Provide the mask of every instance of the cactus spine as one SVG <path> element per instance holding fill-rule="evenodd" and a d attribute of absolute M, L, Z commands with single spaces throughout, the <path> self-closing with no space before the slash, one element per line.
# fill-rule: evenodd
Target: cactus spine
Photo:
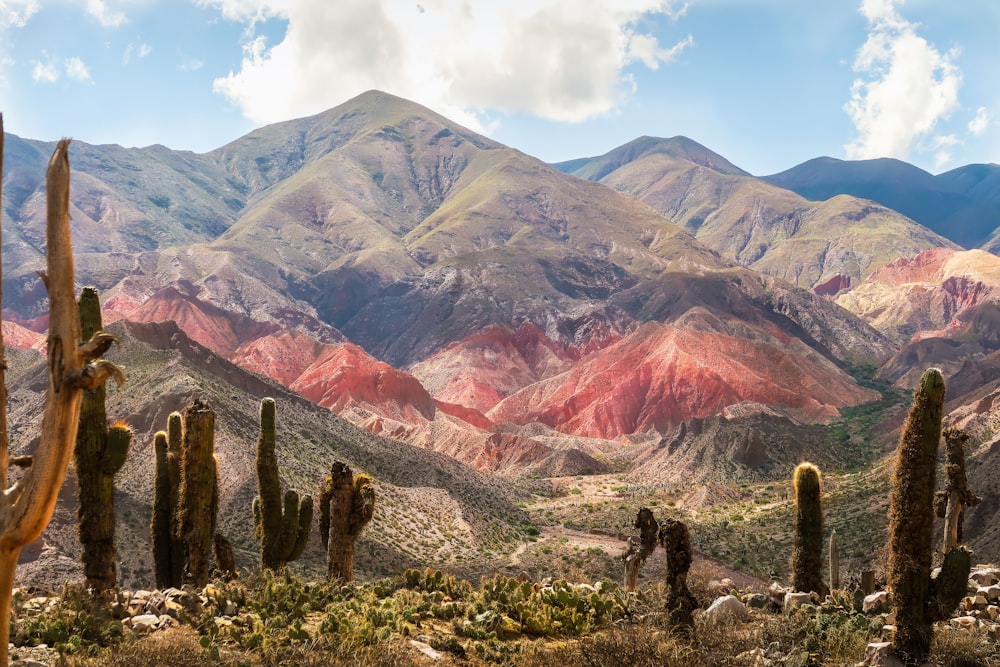
<path fill-rule="evenodd" d="M 962 429 L 950 428 L 943 432 L 946 445 L 946 458 L 945 473 L 946 479 L 945 490 L 935 493 L 935 508 L 937 516 L 945 520 L 942 552 L 947 553 L 962 542 L 963 535 L 962 527 L 964 519 L 965 507 L 975 507 L 982 499 L 967 489 L 964 447 L 970 436 Z"/>
<path fill-rule="evenodd" d="M 666 604 L 666 610 L 671 623 L 679 634 L 688 635 L 694 631 L 693 611 L 697 605 L 697 601 L 687 587 L 686 580 L 692 561 L 692 556 L 689 530 L 684 522 L 674 519 L 666 519 L 660 526 L 658 538 L 660 543 L 665 548 L 667 570 L 666 581 L 668 589 Z"/>
<path fill-rule="evenodd" d="M 811 592 L 826 595 L 829 591 L 822 579 L 823 519 L 821 501 L 821 475 L 819 469 L 811 463 L 801 463 L 795 470 L 793 477 L 793 487 L 795 495 L 796 513 L 795 533 L 791 566 L 793 578 L 792 584 L 796 591 Z"/>
<path fill-rule="evenodd" d="M 9 487 L 8 467 L 10 463 L 6 405 L 0 410 L 0 561 L 0 667 L 8 665 L 11 601 L 18 556 L 23 546 L 37 540 L 47 525 L 55 508 L 59 490 L 65 477 L 74 446 L 83 389 L 94 390 L 110 378 L 124 383 L 124 376 L 112 363 L 100 359 L 107 337 L 101 333 L 82 344 L 78 309 L 76 303 L 69 209 L 70 168 L 68 154 L 69 140 L 62 140 L 57 145 L 48 165 L 46 177 L 47 237 L 46 251 L 47 269 L 41 276 L 49 296 L 48 383 L 40 434 L 29 468 L 16 483 Z M 0 385 L 5 386 L 0 397 L 6 397 L 4 365 L 0 364 Z M 0 163 L 3 155 L 3 123 L 0 115 Z"/>
<path fill-rule="evenodd" d="M 354 475 L 350 467 L 336 461 L 324 481 L 319 494 L 320 514 L 320 532 L 323 544 L 327 551 L 328 577 L 345 582 L 353 582 L 353 561 L 355 540 L 374 514 L 375 500 L 374 488 L 370 478 L 362 474 Z"/>
<path fill-rule="evenodd" d="M 655 550 L 659 527 L 653 515 L 652 511 L 643 506 L 638 512 L 634 525 L 640 532 L 639 539 L 630 536 L 627 548 L 622 557 L 625 564 L 625 574 L 624 587 L 626 591 L 633 591 L 637 588 L 639 571 L 642 565 L 649 556 Z"/>
<path fill-rule="evenodd" d="M 970 553 L 959 547 L 946 553 L 940 574 L 935 580 L 931 576 L 933 541 L 933 510 L 936 456 L 941 434 L 941 425 L 945 394 L 945 380 L 937 368 L 924 371 L 914 395 L 913 404 L 904 425 L 897 453 L 890 497 L 889 531 L 890 549 L 888 581 L 896 614 L 896 632 L 893 639 L 893 651 L 908 664 L 918 664 L 927 659 L 930 649 L 934 622 L 946 618 L 957 606 L 965 592 L 970 566 Z"/>
<path fill-rule="evenodd" d="M 256 535 L 261 544 L 262 569 L 276 570 L 299 557 L 305 548 L 312 524 L 313 504 L 311 496 L 306 495 L 300 499 L 297 493 L 291 490 L 284 492 L 284 510 L 275 451 L 276 431 L 275 423 L 276 411 L 275 401 L 270 398 L 263 398 L 260 408 L 260 431 L 257 446 L 256 465 L 259 495 L 254 499 L 253 508 Z"/>
<path fill-rule="evenodd" d="M 114 541 L 115 518 L 113 501 L 114 475 L 123 467 L 133 433 L 123 422 L 108 427 L 105 407 L 106 389 L 103 385 L 90 392 L 85 392 L 82 398 L 74 455 L 79 501 L 78 511 L 79 531 L 86 584 L 96 591 L 110 590 L 117 585 L 116 556 Z M 84 288 L 79 299 L 79 312 L 82 335 L 87 340 L 102 330 L 101 310 L 97 291 L 93 288 Z"/>

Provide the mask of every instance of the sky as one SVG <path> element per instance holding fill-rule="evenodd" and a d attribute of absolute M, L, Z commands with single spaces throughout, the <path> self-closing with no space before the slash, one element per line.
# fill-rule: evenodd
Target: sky
<path fill-rule="evenodd" d="M 266 124 L 312 115 L 342 103 L 367 90 L 378 89 L 418 102 L 468 127 L 548 162 L 600 155 L 639 136 L 688 136 L 755 175 L 773 174 L 820 155 L 843 159 L 900 158 L 935 174 L 970 163 L 1000 163 L 1000 2 L 993 0 L 352 0 L 0 0 L 0 108 L 8 133 L 47 141 L 66 136 L 93 144 L 152 145 L 205 153 Z"/>

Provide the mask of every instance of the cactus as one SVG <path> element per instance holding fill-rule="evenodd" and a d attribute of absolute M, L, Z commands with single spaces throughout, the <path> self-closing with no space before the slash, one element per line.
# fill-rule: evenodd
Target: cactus
<path fill-rule="evenodd" d="M 300 556 L 306 546 L 312 522 L 313 504 L 311 496 L 305 496 L 300 499 L 296 492 L 289 490 L 284 495 L 284 509 L 282 509 L 282 500 L 275 447 L 275 401 L 270 398 L 263 398 L 260 408 L 260 431 L 257 446 L 256 464 L 259 495 L 252 501 L 256 535 L 261 544 L 261 560 L 263 569 L 277 570 Z"/>
<path fill-rule="evenodd" d="M 658 540 L 665 550 L 667 570 L 666 581 L 668 589 L 666 608 L 669 620 L 678 634 L 689 635 L 693 633 L 694 627 L 693 611 L 698 603 L 688 588 L 686 582 L 692 559 L 689 531 L 685 523 L 675 519 L 666 519 L 660 526 Z"/>
<path fill-rule="evenodd" d="M 40 274 L 49 297 L 48 383 L 40 434 L 30 465 L 18 481 L 8 488 L 8 467 L 13 461 L 9 453 L 9 438 L 7 425 L 5 364 L 0 363 L 0 474 L 0 623 L 0 666 L 7 666 L 9 657 L 10 615 L 13 587 L 18 557 L 23 546 L 37 540 L 50 520 L 72 455 L 78 423 L 83 390 L 94 390 L 112 377 L 120 384 L 125 381 L 122 372 L 108 361 L 99 359 L 109 338 L 101 333 L 82 344 L 79 316 L 74 293 L 74 274 L 69 213 L 69 191 L 70 169 L 68 154 L 69 140 L 62 140 L 57 145 L 48 165 L 46 177 L 46 248 L 47 270 Z M 0 115 L 0 169 L 2 173 L 3 121 Z M 0 351 L 4 343 L 0 334 Z"/>
<path fill-rule="evenodd" d="M 182 451 L 178 514 L 179 531 L 175 536 L 184 544 L 185 564 L 184 581 L 200 588 L 208 584 L 212 538 L 215 532 L 215 520 L 217 501 L 216 461 L 214 455 L 214 435 L 215 413 L 205 404 L 196 399 L 184 412 L 183 451 Z"/>
<path fill-rule="evenodd" d="M 829 544 L 829 557 L 830 585 L 830 590 L 836 590 L 840 588 L 840 574 L 839 547 L 837 539 L 836 530 L 831 533 Z"/>
<path fill-rule="evenodd" d="M 625 566 L 625 576 L 624 587 L 626 591 L 633 591 L 637 587 L 639 571 L 644 562 L 655 549 L 659 527 L 653 515 L 652 511 L 645 507 L 638 511 L 634 526 L 641 532 L 638 540 L 631 536 L 629 540 L 628 545 L 622 556 Z"/>
<path fill-rule="evenodd" d="M 361 531 L 374 515 L 375 495 L 371 479 L 363 474 L 354 475 L 350 467 L 336 461 L 324 481 L 319 494 L 320 514 L 320 532 L 323 544 L 327 551 L 328 577 L 345 582 L 353 582 L 353 565 L 354 543 Z"/>
<path fill-rule="evenodd" d="M 951 428 L 943 432 L 946 445 L 946 459 L 945 472 L 946 480 L 945 489 L 935 494 L 935 510 L 938 517 L 945 519 L 942 553 L 947 553 L 962 542 L 965 507 L 973 507 L 981 503 L 981 498 L 968 490 L 965 466 L 964 444 L 970 437 L 963 429 Z"/>
<path fill-rule="evenodd" d="M 114 530 L 115 526 L 113 496 L 114 476 L 124 464 L 133 433 L 123 422 L 108 427 L 105 406 L 106 388 L 101 386 L 90 392 L 85 392 L 82 398 L 74 455 L 79 501 L 78 511 L 79 531 L 86 584 L 97 592 L 115 588 L 117 581 Z M 84 288 L 79 299 L 79 313 L 82 336 L 88 339 L 102 330 L 100 303 L 95 288 Z M 115 339 L 107 338 L 109 344 Z"/>
<path fill-rule="evenodd" d="M 929 656 L 934 623 L 948 617 L 964 596 L 971 562 L 969 551 L 959 547 L 947 552 L 938 578 L 931 578 L 934 514 L 933 509 L 936 457 L 941 434 L 941 425 L 945 396 L 945 382 L 939 369 L 933 368 L 924 371 L 914 395 L 913 404 L 904 425 L 897 452 L 890 496 L 889 528 L 890 550 L 888 580 L 896 616 L 896 630 L 892 644 L 894 653 L 909 664 L 920 664 Z"/>
<path fill-rule="evenodd" d="M 207 584 L 218 499 L 217 462 L 214 455 L 214 413 L 201 401 L 195 400 L 182 414 L 175 412 L 169 416 L 167 432 L 158 432 L 153 440 L 156 453 L 156 473 L 153 514 L 151 529 L 156 580 L 159 587 L 179 587 L 183 582 L 202 587 Z"/>
<path fill-rule="evenodd" d="M 823 517 L 821 503 L 821 477 L 819 469 L 811 463 L 801 463 L 795 470 L 793 477 L 793 487 L 795 495 L 796 513 L 795 533 L 791 566 L 793 578 L 792 584 L 796 591 L 815 592 L 823 596 L 830 592 L 822 580 Z"/>

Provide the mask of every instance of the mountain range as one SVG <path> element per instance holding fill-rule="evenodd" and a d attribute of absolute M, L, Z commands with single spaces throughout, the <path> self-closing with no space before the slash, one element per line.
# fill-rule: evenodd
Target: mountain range
<path fill-rule="evenodd" d="M 987 252 L 1000 220 L 990 217 L 992 167 L 969 170 L 942 180 L 965 194 L 933 225 L 845 189 L 826 198 L 794 187 L 799 168 L 765 179 L 755 178 L 689 138 L 640 138 L 603 156 L 550 165 L 489 139 L 409 101 L 373 90 L 319 115 L 264 127 L 207 154 L 72 143 L 72 212 L 78 283 L 98 286 L 107 322 L 121 335 L 132 384 L 108 413 L 125 418 L 144 443 L 187 398 L 204 397 L 223 412 L 220 443 L 233 459 L 221 495 L 232 516 L 253 496 L 245 443 L 253 441 L 254 402 L 264 395 L 281 396 L 296 434 L 287 444 L 287 479 L 308 485 L 338 455 L 383 481 L 392 501 L 385 511 L 413 523 L 434 504 L 446 507 L 469 543 L 500 554 L 524 520 L 515 506 L 517 479 L 625 470 L 636 479 L 701 479 L 737 469 L 753 479 L 781 479 L 805 455 L 842 470 L 857 464 L 858 441 L 833 438 L 824 426 L 879 398 L 890 383 L 907 390 L 926 365 L 941 365 L 961 388 L 948 410 L 975 431 L 980 456 L 992 448 L 998 348 L 997 256 Z M 4 333 L 6 344 L 38 349 L 44 345 L 44 290 L 35 272 L 43 266 L 44 170 L 50 144 L 8 136 L 4 180 Z M 386 570 L 431 554 L 430 546 L 398 554 L 404 533 L 372 535 L 367 553 Z M 151 453 L 145 448 L 130 455 L 125 490 L 136 516 L 143 513 L 151 477 Z M 38 368 L 26 351 L 17 410 L 25 425 L 35 418 Z M 922 190 L 924 181 L 893 161 L 862 165 L 876 174 L 866 180 Z M 251 537 L 230 517 L 238 549 L 252 551 Z M 30 427 L 12 433 L 28 449 Z M 970 516 L 987 527 L 986 513 L 993 502 Z M 472 504 L 471 488 L 493 489 Z M 462 551 L 446 539 L 440 553 Z M 146 539 L 140 525 L 129 540 Z"/>

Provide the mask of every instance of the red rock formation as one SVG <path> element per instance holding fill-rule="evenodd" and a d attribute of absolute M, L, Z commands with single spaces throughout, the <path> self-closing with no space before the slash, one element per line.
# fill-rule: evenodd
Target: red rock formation
<path fill-rule="evenodd" d="M 822 283 L 818 284 L 813 287 L 813 292 L 821 296 L 834 296 L 842 291 L 850 288 L 851 284 L 851 277 L 839 273 Z"/>
<path fill-rule="evenodd" d="M 263 336 L 240 346 L 230 358 L 236 364 L 274 379 L 286 387 L 291 385 L 319 358 L 336 346 L 321 343 L 304 333 L 296 331 L 282 331 L 277 333 Z"/>
<path fill-rule="evenodd" d="M 355 345 L 345 344 L 327 348 L 289 387 L 315 403 L 339 412 L 349 405 L 369 406 L 379 414 L 396 420 L 413 423 L 422 420 L 434 420 L 436 405 L 430 395 L 415 377 L 375 359 Z"/>
<path fill-rule="evenodd" d="M 784 406 L 788 413 L 809 421 L 826 419 L 838 415 L 838 408 L 876 399 L 878 393 L 858 387 L 849 376 L 794 338 L 783 341 L 764 331 L 737 337 L 726 332 L 726 325 L 706 312 L 683 318 L 674 325 L 647 323 L 621 341 L 584 358 L 569 371 L 530 386 L 501 402 L 487 414 L 495 423 L 511 422 L 524 424 L 536 421 L 566 433 L 603 439 L 648 430 L 666 431 L 693 417 L 705 417 L 718 412 L 726 406 L 745 401 Z"/>
<path fill-rule="evenodd" d="M 46 345 L 46 338 L 44 334 L 38 333 L 30 330 L 18 324 L 4 320 L 2 323 L 3 339 L 5 345 L 12 348 L 21 349 L 27 349 L 31 348 L 40 349 Z"/>
<path fill-rule="evenodd" d="M 578 353 L 561 348 L 532 323 L 524 323 L 515 331 L 506 326 L 494 325 L 478 331 L 461 341 L 453 343 L 410 369 L 436 399 L 486 412 L 507 396 L 533 383 L 567 370 Z"/>

